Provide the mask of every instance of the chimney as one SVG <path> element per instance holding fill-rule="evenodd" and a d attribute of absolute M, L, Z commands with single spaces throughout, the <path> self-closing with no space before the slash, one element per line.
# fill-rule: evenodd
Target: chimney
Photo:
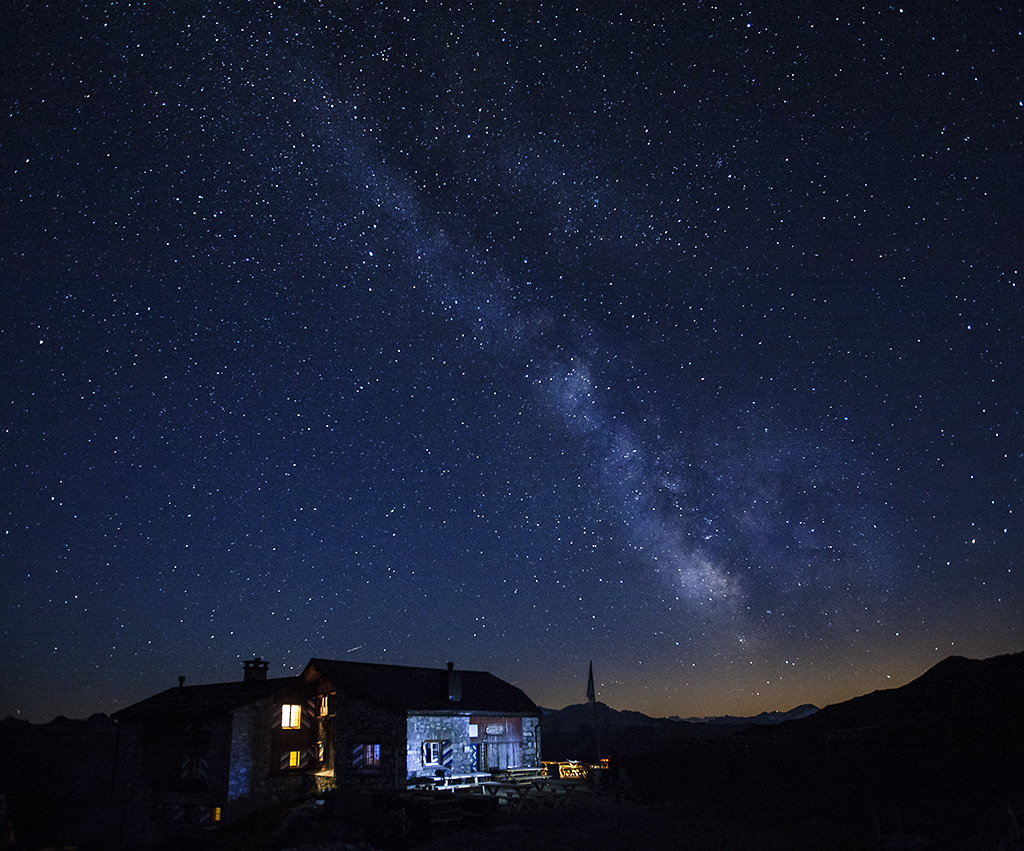
<path fill-rule="evenodd" d="M 183 689 L 186 677 L 183 675 L 179 675 L 178 678 L 179 689 Z"/>
<path fill-rule="evenodd" d="M 243 661 L 244 675 L 243 679 L 245 682 L 254 681 L 265 681 L 267 678 L 267 670 L 269 663 L 258 656 L 250 660 Z"/>
<path fill-rule="evenodd" d="M 462 690 L 461 677 L 460 673 L 454 670 L 454 663 L 449 661 L 447 664 L 447 689 L 449 702 L 455 703 L 462 701 Z"/>

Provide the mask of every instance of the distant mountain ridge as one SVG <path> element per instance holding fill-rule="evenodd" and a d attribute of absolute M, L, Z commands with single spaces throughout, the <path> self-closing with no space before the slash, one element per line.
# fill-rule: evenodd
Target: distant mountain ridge
<path fill-rule="evenodd" d="M 616 710 L 601 702 L 596 702 L 597 713 L 600 723 L 610 723 L 631 727 L 659 727 L 667 724 L 716 724 L 736 726 L 743 725 L 777 724 L 787 720 L 794 720 L 806 717 L 818 711 L 818 707 L 812 704 L 803 704 L 785 712 L 776 711 L 762 712 L 755 716 L 712 716 L 683 718 L 679 716 L 661 717 L 653 717 L 631 710 Z M 588 721 L 592 723 L 595 711 L 589 703 L 570 705 L 561 710 L 542 709 L 545 718 L 560 725 L 567 719 L 571 722 Z"/>
<path fill-rule="evenodd" d="M 702 723 L 746 726 L 753 725 L 772 725 L 791 720 L 797 720 L 807 717 L 819 711 L 819 707 L 812 704 L 803 704 L 785 712 L 776 711 L 762 712 L 755 716 L 733 716 L 729 715 L 680 718 L 679 716 L 670 716 L 670 720 L 691 723 Z"/>
<path fill-rule="evenodd" d="M 807 717 L 771 725 L 693 725 L 733 731 L 726 736 L 683 739 L 631 743 L 632 750 L 620 752 L 622 768 L 639 797 L 665 801 L 699 819 L 713 814 L 724 820 L 781 827 L 803 823 L 809 837 L 823 827 L 820 844 L 799 847 L 924 848 L 975 851 L 979 849 L 1020 848 L 1021 768 L 1024 763 L 1024 652 L 978 660 L 949 656 L 903 686 L 876 691 L 825 707 Z"/>
<path fill-rule="evenodd" d="M 1005 724 L 1007 720 L 1018 718 L 1024 702 L 1024 652 L 978 660 L 957 656 L 947 657 L 910 682 L 900 687 L 880 690 L 839 703 L 827 706 L 808 718 L 783 724 L 783 728 L 824 730 L 882 728 L 898 729 L 938 724 L 972 725 Z"/>
<path fill-rule="evenodd" d="M 817 711 L 817 707 L 807 703 L 786 712 L 764 712 L 752 717 L 719 716 L 711 718 L 653 718 L 632 710 L 616 710 L 601 702 L 594 704 L 574 704 L 559 710 L 544 709 L 541 721 L 541 740 L 545 759 L 586 759 L 596 748 L 595 716 L 599 727 L 603 755 L 613 752 L 632 753 L 664 746 L 686 739 L 716 738 L 731 735 L 746 727 L 776 725 L 785 721 L 805 718 Z"/>
<path fill-rule="evenodd" d="M 722 738 L 746 731 L 768 734 L 812 733 L 816 731 L 889 729 L 895 732 L 941 727 L 986 726 L 1003 730 L 1018 716 L 1024 703 L 1024 652 L 976 660 L 950 655 L 904 686 L 880 690 L 820 709 L 807 703 L 785 712 L 764 712 L 752 717 L 721 716 L 690 718 L 652 718 L 636 711 L 616 711 L 603 703 L 570 705 L 561 710 L 544 710 L 541 722 L 542 745 L 545 759 L 588 759 L 595 751 L 599 731 L 603 756 L 615 750 L 621 754 L 635 754 L 667 747 L 686 740 Z M 595 716 L 600 729 L 595 731 Z"/>

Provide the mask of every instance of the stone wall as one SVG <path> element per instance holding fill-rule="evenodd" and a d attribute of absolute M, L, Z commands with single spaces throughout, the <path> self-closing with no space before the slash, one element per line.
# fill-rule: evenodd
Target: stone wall
<path fill-rule="evenodd" d="M 404 714 L 373 705 L 339 691 L 335 703 L 335 744 L 334 765 L 336 782 L 339 787 L 360 787 L 366 789 L 392 790 L 405 787 L 405 768 L 404 761 L 406 734 Z M 380 745 L 379 764 L 369 765 L 354 758 L 355 748 L 363 745 Z"/>
<path fill-rule="evenodd" d="M 521 729 L 521 740 L 517 742 L 520 767 L 540 767 L 540 741 L 539 718 L 534 717 L 474 716 L 464 714 L 410 715 L 407 720 L 406 778 L 433 776 L 439 769 L 455 774 L 475 772 L 483 769 L 479 749 L 488 742 L 487 727 L 488 721 L 499 722 L 498 726 L 514 728 L 517 732 Z M 427 763 L 424 759 L 424 742 L 435 741 L 444 743 L 440 763 Z"/>
<path fill-rule="evenodd" d="M 523 739 L 523 765 L 530 767 L 541 767 L 541 742 L 540 717 L 524 717 L 522 721 Z"/>
<path fill-rule="evenodd" d="M 281 770 L 280 750 L 283 746 L 300 748 L 307 753 L 309 749 L 309 741 L 313 734 L 307 714 L 303 713 L 301 729 L 293 734 L 294 742 L 285 743 L 281 741 L 280 720 L 280 704 L 288 702 L 305 703 L 304 695 L 298 694 L 266 698 L 235 710 L 232 717 L 231 736 L 231 759 L 227 780 L 227 799 L 224 803 L 223 820 L 229 822 L 248 813 L 301 799 L 315 790 L 315 778 L 310 776 L 308 766 L 295 770 Z"/>
<path fill-rule="evenodd" d="M 122 843 L 129 847 L 143 847 L 161 842 L 170 835 L 203 828 L 212 823 L 216 807 L 224 824 L 252 812 L 301 799 L 316 790 L 315 764 L 312 760 L 316 720 L 304 709 L 299 729 L 281 730 L 281 703 L 308 705 L 306 689 L 299 687 L 239 707 L 231 713 L 183 713 L 127 719 L 121 723 L 116 762 L 114 795 L 122 830 Z M 282 769 L 281 755 L 295 749 L 304 754 L 301 766 Z"/>
<path fill-rule="evenodd" d="M 447 770 L 453 773 L 465 773 L 477 770 L 477 746 L 469 737 L 469 717 L 453 715 L 410 715 L 407 720 L 406 778 L 432 776 L 440 769 Z M 447 750 L 442 754 L 440 763 L 425 764 L 423 757 L 423 742 L 432 741 L 449 742 Z"/>

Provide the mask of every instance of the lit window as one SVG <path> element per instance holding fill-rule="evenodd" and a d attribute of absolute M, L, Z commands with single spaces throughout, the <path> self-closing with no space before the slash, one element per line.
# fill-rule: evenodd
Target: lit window
<path fill-rule="evenodd" d="M 301 725 L 301 709 L 300 705 L 294 704 L 286 704 L 282 706 L 282 728 L 287 729 L 298 729 Z"/>
<path fill-rule="evenodd" d="M 319 713 L 320 717 L 324 717 L 328 716 L 329 712 L 329 699 L 328 695 L 321 695 L 319 705 Z"/>
<path fill-rule="evenodd" d="M 301 763 L 301 751 L 293 750 L 289 752 L 289 767 L 294 768 L 300 767 Z"/>
<path fill-rule="evenodd" d="M 213 807 L 211 813 L 211 819 L 213 823 L 220 823 L 222 816 L 222 807 Z"/>

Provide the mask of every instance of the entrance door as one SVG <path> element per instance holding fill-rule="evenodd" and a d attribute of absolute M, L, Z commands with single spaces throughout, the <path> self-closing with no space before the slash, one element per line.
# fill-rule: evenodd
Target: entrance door
<path fill-rule="evenodd" d="M 483 744 L 483 750 L 481 770 L 488 771 L 494 769 L 516 768 L 521 766 L 521 744 L 516 742 L 488 742 Z"/>
<path fill-rule="evenodd" d="M 515 717 L 485 717 L 480 716 L 471 718 L 471 723 L 477 725 L 480 746 L 479 751 L 479 769 L 483 771 L 521 767 L 522 763 L 522 719 Z"/>

